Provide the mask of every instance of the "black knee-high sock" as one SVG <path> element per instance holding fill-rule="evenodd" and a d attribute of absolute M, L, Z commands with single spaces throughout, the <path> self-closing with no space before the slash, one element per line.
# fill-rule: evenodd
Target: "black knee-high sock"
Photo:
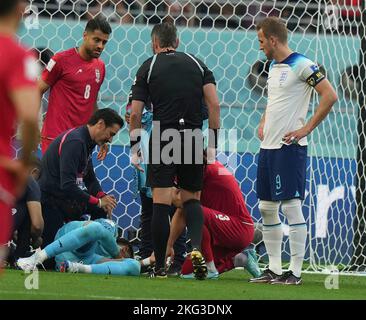
<path fill-rule="evenodd" d="M 184 210 L 186 218 L 187 232 L 187 237 L 191 238 L 192 247 L 200 250 L 201 246 L 202 234 L 202 229 L 204 220 L 202 208 L 199 200 L 193 199 L 186 201 L 183 205 Z"/>
<path fill-rule="evenodd" d="M 171 206 L 163 204 L 153 204 L 153 214 L 151 223 L 152 239 L 154 250 L 155 257 L 156 261 L 155 266 L 156 270 L 165 267 L 165 260 L 166 248 L 170 230 L 169 215 L 171 208 Z"/>

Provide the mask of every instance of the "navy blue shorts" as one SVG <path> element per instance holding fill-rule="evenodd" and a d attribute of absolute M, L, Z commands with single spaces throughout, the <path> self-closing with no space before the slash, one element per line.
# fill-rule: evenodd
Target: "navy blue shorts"
<path fill-rule="evenodd" d="M 261 200 L 273 201 L 288 200 L 298 198 L 303 200 L 305 195 L 307 155 L 307 146 L 291 145 L 284 145 L 279 149 L 260 149 L 257 172 L 257 197 Z"/>

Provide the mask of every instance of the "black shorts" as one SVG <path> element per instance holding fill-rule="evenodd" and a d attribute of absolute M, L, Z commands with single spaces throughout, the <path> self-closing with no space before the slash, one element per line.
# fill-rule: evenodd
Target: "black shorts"
<path fill-rule="evenodd" d="M 151 135 L 149 145 L 149 163 L 147 167 L 147 184 L 152 188 L 166 188 L 174 186 L 174 181 L 178 184 L 180 188 L 193 192 L 202 190 L 203 180 L 203 137 L 202 132 L 196 131 L 194 137 L 185 135 L 185 132 L 180 132 L 180 144 L 174 142 L 172 137 L 169 141 L 162 141 Z M 180 154 L 173 154 L 173 150 L 180 150 Z"/>

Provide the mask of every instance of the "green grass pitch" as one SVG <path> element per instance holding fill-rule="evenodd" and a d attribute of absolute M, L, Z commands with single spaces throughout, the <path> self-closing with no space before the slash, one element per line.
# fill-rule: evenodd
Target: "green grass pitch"
<path fill-rule="evenodd" d="M 303 286 L 277 286 L 265 284 L 248 284 L 249 274 L 242 270 L 234 270 L 221 275 L 218 280 L 207 280 L 203 281 L 191 280 L 185 280 L 177 278 L 159 279 L 152 279 L 145 277 L 129 277 L 82 274 L 67 274 L 39 271 L 39 289 L 26 290 L 24 283 L 29 275 L 17 270 L 6 270 L 0 277 L 0 300 L 13 299 L 36 299 L 43 300 L 50 299 L 54 300 L 69 299 L 84 299 L 89 300 L 93 299 L 128 300 L 140 299 L 145 300 L 167 299 L 182 300 L 187 299 L 194 300 L 198 299 L 207 300 L 217 299 L 234 300 L 262 300 L 273 299 L 286 300 L 309 299 L 323 300 L 336 299 L 348 299 L 353 300 L 366 299 L 366 277 L 338 275 L 338 289 L 325 289 L 328 275 L 324 274 L 303 274 Z"/>

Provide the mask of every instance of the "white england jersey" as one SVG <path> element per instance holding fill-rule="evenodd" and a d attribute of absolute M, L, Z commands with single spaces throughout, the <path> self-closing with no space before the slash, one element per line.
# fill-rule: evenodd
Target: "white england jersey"
<path fill-rule="evenodd" d="M 266 149 L 278 149 L 282 147 L 282 139 L 286 133 L 297 130 L 304 126 L 313 87 L 325 78 L 316 64 L 304 56 L 295 52 L 293 53 L 281 63 L 275 62 L 271 64 L 267 82 L 268 94 L 268 101 L 265 114 L 264 138 L 261 144 L 261 148 Z M 305 136 L 298 143 L 303 146 L 308 144 Z"/>

